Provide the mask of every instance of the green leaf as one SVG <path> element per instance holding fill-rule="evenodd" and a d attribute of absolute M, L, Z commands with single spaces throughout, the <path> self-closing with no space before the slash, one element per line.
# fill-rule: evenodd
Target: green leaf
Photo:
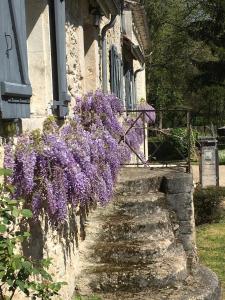
<path fill-rule="evenodd" d="M 21 257 L 16 257 L 12 263 L 12 268 L 13 266 L 14 270 L 16 270 L 20 269 L 22 265 L 21 261 Z"/>
<path fill-rule="evenodd" d="M 23 209 L 21 212 L 22 216 L 26 218 L 30 218 L 34 215 L 32 213 L 29 209 Z"/>
<path fill-rule="evenodd" d="M 31 273 L 33 267 L 31 263 L 28 261 L 24 261 L 22 264 L 23 268 L 27 270 L 25 271 L 29 271 L 27 272 Z"/>
<path fill-rule="evenodd" d="M 7 204 L 10 205 L 18 205 L 18 201 L 17 200 L 7 199 Z"/>
<path fill-rule="evenodd" d="M 7 218 L 3 218 L 3 222 L 5 225 L 9 225 L 10 224 L 10 220 Z"/>
<path fill-rule="evenodd" d="M 8 279 L 7 282 L 8 285 L 11 286 L 13 285 L 13 280 L 12 279 Z"/>
<path fill-rule="evenodd" d="M 32 235 L 28 232 L 24 232 L 23 235 L 23 237 L 28 238 Z"/>
<path fill-rule="evenodd" d="M 11 185 L 9 184 L 8 183 L 5 187 L 7 191 L 11 193 L 12 194 L 15 192 L 15 188 Z"/>
<path fill-rule="evenodd" d="M 0 233 L 3 233 L 7 231 L 7 227 L 5 225 L 1 224 L 0 225 Z"/>
<path fill-rule="evenodd" d="M 14 206 L 12 213 L 12 214 L 16 219 L 20 214 L 19 208 L 18 210 L 16 207 L 15 207 Z"/>
<path fill-rule="evenodd" d="M 0 176 L 11 176 L 12 174 L 12 170 L 8 169 L 6 169 L 0 168 Z"/>

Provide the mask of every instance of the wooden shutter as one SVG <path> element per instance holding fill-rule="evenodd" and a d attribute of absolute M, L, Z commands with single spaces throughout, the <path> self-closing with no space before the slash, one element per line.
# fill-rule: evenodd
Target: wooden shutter
<path fill-rule="evenodd" d="M 54 12 L 56 47 L 57 67 L 58 89 L 58 99 L 55 99 L 54 104 L 54 108 L 57 112 L 58 116 L 61 118 L 65 117 L 68 113 L 68 102 L 70 101 L 70 97 L 68 94 L 67 84 L 66 59 L 66 47 L 65 24 L 65 0 L 54 0 Z"/>
<path fill-rule="evenodd" d="M 119 88 L 118 86 L 119 94 L 119 98 L 122 99 L 124 98 L 123 91 L 124 86 L 123 79 L 123 66 L 122 55 L 119 55 L 118 59 L 118 63 L 119 77 Z"/>
<path fill-rule="evenodd" d="M 118 98 L 122 99 L 123 94 L 122 91 L 123 91 L 122 86 L 123 82 L 122 77 L 123 79 L 122 73 L 123 75 L 122 68 L 122 62 L 121 55 L 119 55 L 115 46 L 114 45 L 111 47 L 110 54 L 110 80 L 111 92 L 115 94 Z"/>
<path fill-rule="evenodd" d="M 136 109 L 136 91 L 135 82 L 133 70 L 131 70 L 131 91 L 132 89 L 131 97 L 132 109 Z"/>
<path fill-rule="evenodd" d="M 30 115 L 30 98 L 32 94 L 31 86 L 28 75 L 27 49 L 26 38 L 26 28 L 25 5 L 25 0 L 1 0 L 0 3 L 0 66 L 0 105 L 1 117 L 5 119 L 22 118 L 28 118 Z"/>
<path fill-rule="evenodd" d="M 116 52 L 115 46 L 112 46 L 110 52 L 110 83 L 111 91 L 112 93 L 116 93 L 116 84 L 115 80 L 116 82 L 115 75 L 115 50 Z"/>
<path fill-rule="evenodd" d="M 132 101 L 131 94 L 132 96 L 131 91 L 131 71 L 128 69 L 125 73 L 125 96 L 126 108 L 130 110 L 131 108 L 132 110 Z"/>

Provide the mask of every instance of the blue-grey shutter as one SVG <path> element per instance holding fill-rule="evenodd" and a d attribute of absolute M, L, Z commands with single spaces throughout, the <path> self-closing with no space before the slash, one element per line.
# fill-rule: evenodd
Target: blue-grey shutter
<path fill-rule="evenodd" d="M 110 80 L 111 92 L 115 94 L 118 98 L 122 99 L 122 77 L 122 61 L 121 57 L 118 53 L 116 48 L 114 45 L 111 47 L 110 54 Z"/>
<path fill-rule="evenodd" d="M 136 109 L 136 96 L 135 83 L 133 71 L 131 71 L 131 91 L 132 89 L 131 95 L 132 109 Z"/>
<path fill-rule="evenodd" d="M 111 92 L 115 94 L 116 94 L 116 84 L 115 80 L 116 82 L 115 75 L 115 46 L 112 46 L 110 52 L 110 82 Z"/>
<path fill-rule="evenodd" d="M 128 69 L 125 74 L 125 96 L 126 108 L 130 110 L 131 109 L 132 109 L 131 92 L 131 86 L 130 82 L 131 82 L 130 70 Z"/>
<path fill-rule="evenodd" d="M 22 118 L 26 118 L 30 117 L 30 98 L 32 94 L 32 91 L 28 75 L 27 49 L 26 38 L 26 27 L 25 4 L 25 0 L 0 0 L 0 60 L 1 64 L 0 73 L 0 105 L 1 117 L 5 119 Z"/>
<path fill-rule="evenodd" d="M 60 118 L 65 117 L 68 113 L 68 102 L 70 101 L 70 97 L 68 94 L 67 82 L 66 65 L 66 46 L 65 23 L 65 0 L 54 0 L 54 7 L 55 27 L 56 47 L 57 65 L 58 87 L 58 95 L 59 99 L 55 99 L 54 103 L 54 107 L 56 110 Z"/>
<path fill-rule="evenodd" d="M 123 99 L 123 66 L 122 55 L 119 55 L 118 60 L 118 66 L 119 86 L 118 88 L 119 92 L 119 98 L 122 99 Z"/>

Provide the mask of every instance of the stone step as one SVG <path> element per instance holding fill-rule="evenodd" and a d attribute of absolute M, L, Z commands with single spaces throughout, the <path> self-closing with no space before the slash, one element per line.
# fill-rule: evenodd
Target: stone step
<path fill-rule="evenodd" d="M 150 214 L 154 213 L 155 210 L 160 209 L 168 209 L 167 200 L 166 202 L 165 194 L 159 193 L 149 193 L 151 192 L 142 195 L 126 196 L 121 196 L 115 199 L 114 199 L 113 203 L 114 207 L 114 210 L 120 210 L 121 212 L 125 212 L 131 215 Z"/>
<path fill-rule="evenodd" d="M 175 239 L 161 238 L 156 240 L 144 241 L 144 240 L 109 242 L 101 242 L 90 244 L 89 243 L 90 249 L 83 255 L 92 262 L 105 263 L 109 263 L 121 266 L 133 265 L 145 265 L 156 262 L 154 261 L 161 257 L 165 256 L 166 253 L 169 252 L 168 256 L 172 255 L 176 252 L 177 255 L 185 255 L 181 244 L 175 241 Z"/>
<path fill-rule="evenodd" d="M 114 198 L 112 202 L 105 207 L 98 207 L 98 210 L 92 215 L 92 219 L 104 219 L 104 217 L 116 212 L 120 212 L 120 214 L 125 214 L 126 212 L 130 215 L 139 215 L 143 213 L 147 212 L 151 214 L 157 209 L 168 209 L 167 201 L 164 194 L 159 192 L 155 193 L 150 192 L 142 195 L 135 195 L 131 196 L 129 195 L 125 195 Z"/>
<path fill-rule="evenodd" d="M 159 191 L 162 183 L 162 177 L 158 176 L 160 177 L 145 178 L 141 178 L 128 180 L 123 182 L 118 182 L 114 192 L 115 197 L 121 196 L 124 195 L 138 195 L 145 194 L 151 191 L 151 192 L 155 192 Z"/>
<path fill-rule="evenodd" d="M 131 241 L 141 241 L 150 243 L 155 241 L 161 238 L 169 239 L 172 241 L 174 240 L 174 236 L 172 224 L 166 221 L 154 223 L 145 221 L 147 222 L 138 224 L 134 224 L 127 222 L 121 223 L 114 226 L 107 225 L 105 224 L 101 224 L 101 228 L 103 228 L 102 232 L 99 232 L 98 228 L 99 224 L 95 227 L 89 228 L 87 230 L 87 241 L 97 241 L 100 239 L 106 242 L 115 242 L 124 241 L 122 242 Z"/>
<path fill-rule="evenodd" d="M 143 215 L 131 216 L 127 213 L 121 213 L 115 212 L 103 217 L 101 215 L 101 221 L 97 216 L 93 222 L 96 226 L 88 226 L 87 222 L 87 234 L 88 240 L 98 240 L 100 239 L 106 241 L 116 241 L 123 240 L 121 241 L 132 240 L 143 240 L 147 239 L 154 240 L 161 237 L 166 237 L 171 238 L 174 236 L 173 232 L 173 228 L 170 220 L 170 216 L 168 211 L 159 209 L 156 209 L 154 213 L 144 218 Z"/>
<path fill-rule="evenodd" d="M 142 289 L 142 291 L 125 292 L 103 293 L 97 293 L 96 295 L 102 300 L 166 300 L 222 300 L 220 284 L 216 275 L 216 274 L 207 268 L 202 266 L 200 266 L 194 270 L 193 270 L 192 274 L 182 281 L 177 282 L 172 286 L 161 289 Z"/>
<path fill-rule="evenodd" d="M 125 241 L 152 242 L 162 239 L 167 239 L 174 240 L 174 228 L 170 218 L 172 213 L 166 209 L 159 206 L 159 205 L 164 199 L 163 195 L 159 193 L 152 195 L 137 196 L 136 198 L 137 204 L 134 198 L 126 197 L 114 204 L 111 203 L 107 208 L 101 208 L 92 215 L 91 224 L 95 224 L 90 226 L 89 227 L 89 222 L 86 223 L 87 239 L 94 242 L 99 240 L 107 242 Z"/>
<path fill-rule="evenodd" d="M 93 264 L 87 263 L 83 271 L 83 275 L 81 280 L 82 284 L 81 290 L 87 289 L 91 289 L 93 293 L 98 292 L 130 291 L 133 289 L 140 292 L 143 288 L 156 287 L 165 287 L 172 284 L 177 280 L 181 280 L 187 277 L 186 257 L 182 247 L 181 246 L 169 251 L 167 251 L 163 257 L 159 257 L 154 259 L 151 264 L 144 263 L 132 264 L 130 262 L 121 264 L 116 264 L 115 262 L 109 263 L 101 263 L 96 260 Z"/>
<path fill-rule="evenodd" d="M 145 202 L 152 203 L 152 205 L 153 207 L 153 204 L 156 205 L 165 207 L 166 200 L 165 199 L 165 194 L 160 192 L 154 192 L 150 191 L 140 195 L 128 195 L 124 194 L 114 198 L 114 204 L 115 206 L 119 205 L 121 207 L 126 205 L 127 204 L 132 206 L 133 205 L 139 203 L 139 205 L 145 204 Z"/>

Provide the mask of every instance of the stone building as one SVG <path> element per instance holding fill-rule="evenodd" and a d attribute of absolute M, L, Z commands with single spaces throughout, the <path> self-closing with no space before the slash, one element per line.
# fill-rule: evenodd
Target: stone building
<path fill-rule="evenodd" d="M 0 31 L 0 57 L 1 61 L 0 78 L 0 100 L 1 126 L 0 137 L 41 127 L 44 120 L 47 116 L 53 114 L 60 118 L 64 118 L 71 113 L 71 109 L 77 96 L 98 89 L 114 93 L 123 101 L 125 108 L 132 109 L 141 98 L 146 98 L 144 62 L 145 64 L 145 54 L 148 50 L 149 40 L 144 8 L 139 0 L 131 1 L 106 0 L 1 0 L 0 5 L 1 22 Z"/>
<path fill-rule="evenodd" d="M 145 76 L 145 55 L 148 51 L 149 41 L 145 12 L 141 1 L 99 0 L 0 0 L 0 7 L 0 137 L 5 138 L 19 134 L 24 131 L 41 128 L 46 117 L 53 114 L 61 120 L 72 114 L 72 109 L 77 97 L 87 92 L 101 89 L 105 92 L 113 92 L 123 101 L 125 109 L 134 109 L 141 98 L 146 99 Z M 50 229 L 43 236 L 40 223 L 40 228 L 31 228 L 32 238 L 30 250 L 33 257 L 38 259 L 48 255 L 53 258 L 55 264 L 52 269 L 56 280 L 68 282 L 68 286 L 64 287 L 62 292 L 64 299 L 71 299 L 75 288 L 75 283 L 74 279 L 80 270 L 78 249 L 71 243 L 72 252 L 67 253 L 67 241 L 62 238 L 59 243 L 58 233 Z"/>

